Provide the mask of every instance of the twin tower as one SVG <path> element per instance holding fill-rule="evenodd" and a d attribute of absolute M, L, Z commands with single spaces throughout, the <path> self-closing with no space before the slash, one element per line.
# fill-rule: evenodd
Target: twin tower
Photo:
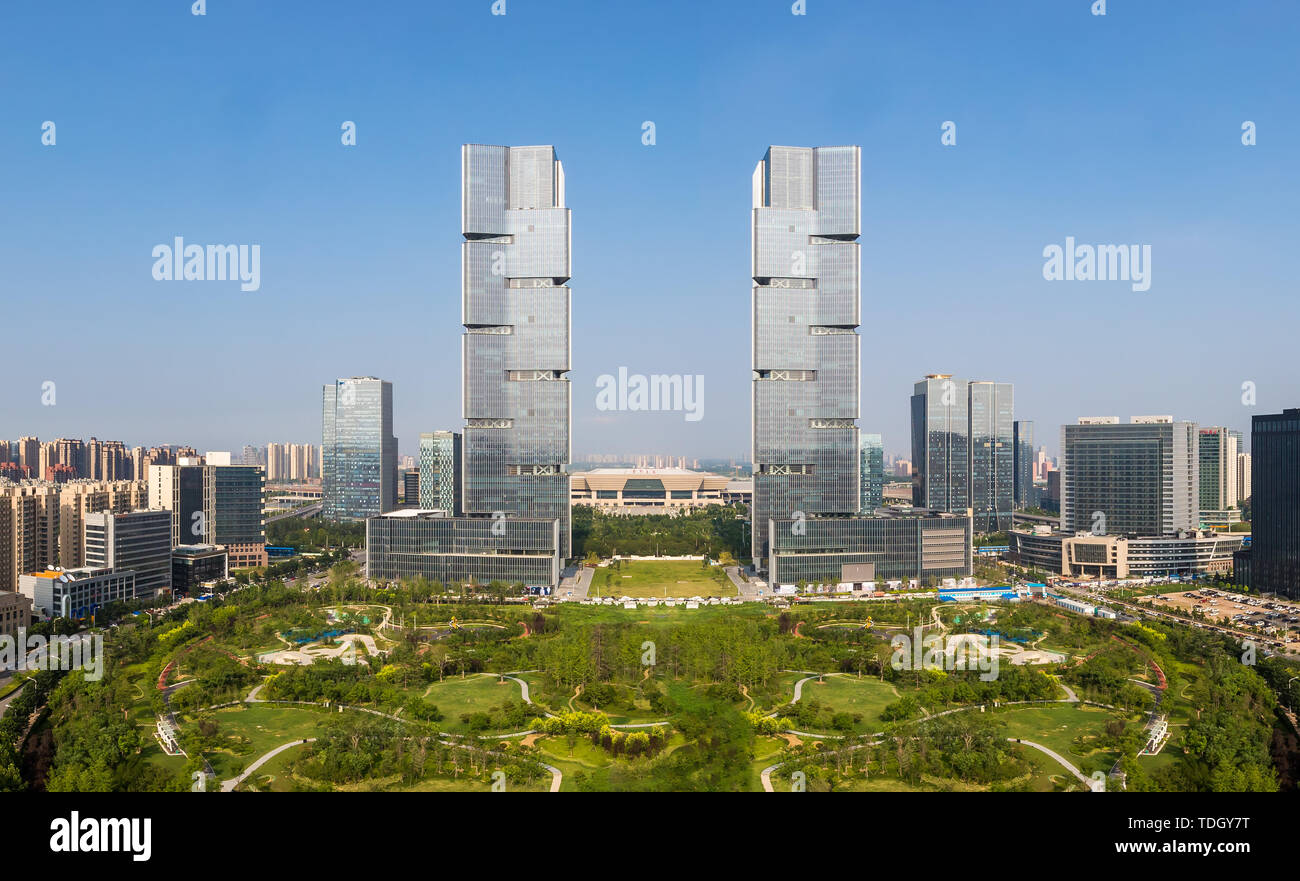
<path fill-rule="evenodd" d="M 557 584 L 561 563 L 571 555 L 569 462 L 571 458 L 571 211 L 566 207 L 564 169 L 551 146 L 506 147 L 470 144 L 462 147 L 462 285 L 464 438 L 460 478 L 463 502 L 462 512 L 397 512 L 368 520 L 368 575 L 390 581 L 420 576 L 446 582 Z M 753 175 L 753 558 L 777 582 L 860 583 L 884 577 L 969 573 L 969 521 L 958 518 L 859 518 L 859 381 L 861 150 L 855 146 L 804 148 L 772 146 Z M 922 523 L 946 536 L 942 567 L 922 567 Z"/>

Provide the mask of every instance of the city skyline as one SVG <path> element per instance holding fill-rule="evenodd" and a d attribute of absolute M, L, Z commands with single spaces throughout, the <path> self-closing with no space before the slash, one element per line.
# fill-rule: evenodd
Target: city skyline
<path fill-rule="evenodd" d="M 438 377 L 458 369 L 459 340 L 441 317 L 457 309 L 459 257 L 447 243 L 459 202 L 451 171 L 460 142 L 552 143 L 581 174 L 573 194 L 585 207 L 574 241 L 585 271 L 573 328 L 575 457 L 659 435 L 667 452 L 700 457 L 736 456 L 747 447 L 746 335 L 733 332 L 749 293 L 734 268 L 749 244 L 729 220 L 746 196 L 742 167 L 764 143 L 864 144 L 863 342 L 884 348 L 905 328 L 923 329 L 925 345 L 903 345 L 862 367 L 860 430 L 883 435 L 886 451 L 906 451 L 908 411 L 900 391 L 926 372 L 998 377 L 1017 386 L 1017 412 L 1036 421 L 1051 453 L 1056 427 L 1087 413 L 1174 411 L 1195 422 L 1248 432 L 1251 415 L 1284 409 L 1300 395 L 1300 383 L 1287 368 L 1285 331 L 1300 315 L 1279 260 L 1298 179 L 1283 155 L 1300 117 L 1284 88 L 1290 33 L 1258 6 L 1226 21 L 1213 10 L 1180 10 L 1180 32 L 1161 42 L 1143 38 L 1164 11 L 1142 8 L 1096 20 L 1066 5 L 1008 4 L 1004 16 L 960 8 L 942 20 L 911 8 L 739 16 L 670 2 L 696 24 L 689 30 L 631 8 L 603 10 L 602 19 L 633 26 L 617 52 L 598 41 L 578 41 L 574 60 L 545 82 L 531 80 L 522 47 L 587 22 L 577 4 L 558 3 L 546 16 L 522 6 L 497 19 L 473 9 L 416 10 L 410 35 L 346 14 L 300 18 L 284 10 L 248 8 L 237 32 L 219 15 L 193 21 L 137 9 L 89 9 L 58 38 L 68 64 L 44 72 L 36 45 L 14 38 L 0 55 L 17 117 L 58 122 L 58 145 L 7 129 L 0 155 L 13 174 L 12 288 L 42 293 L 8 303 L 15 324 L 37 327 L 48 309 L 78 313 L 103 300 L 127 307 L 99 312 L 101 332 L 54 366 L 40 356 L 36 336 L 17 338 L 14 375 L 0 392 L 1 434 L 121 438 L 128 446 L 173 438 L 201 449 L 237 450 L 252 437 L 314 437 L 313 389 L 324 377 L 368 373 L 392 380 L 401 452 L 414 456 L 419 434 L 456 423 L 458 394 Z M 416 32 L 455 27 L 500 47 L 510 113 L 457 96 L 390 88 L 389 69 L 428 77 L 467 67 L 475 40 L 447 43 L 445 56 L 429 59 Z M 149 249 L 179 234 L 188 241 L 260 244 L 262 285 L 254 293 L 218 282 L 153 282 Z M 1042 277 L 1044 246 L 1067 240 L 1151 244 L 1152 287 L 1137 293 L 1126 283 L 1050 283 Z M 618 369 L 707 376 L 706 417 L 596 410 L 596 377 Z M 1170 362 L 1160 339 L 1195 338 L 1224 294 L 1244 287 L 1270 318 L 1230 371 L 1209 359 Z M 334 74 L 298 50 L 269 52 L 221 91 L 221 115 L 185 96 L 208 85 L 223 36 L 265 50 L 293 28 L 349 51 L 348 71 Z M 871 87 L 823 99 L 789 84 L 758 91 L 753 57 L 779 45 L 791 70 L 815 62 Z M 1119 310 L 1096 354 L 1046 369 L 1056 328 Z M 945 76 L 898 77 L 888 60 L 945 45 Z M 1249 67 L 1200 61 L 1204 42 L 1250 33 Z M 155 82 L 140 43 L 188 47 L 172 82 Z M 1047 60 L 1032 35 L 1050 29 L 1074 35 L 1030 81 L 1018 75 L 1022 61 Z M 120 349 L 120 335 L 198 319 L 187 334 L 162 334 L 147 353 Z M 164 124 L 126 101 L 144 82 L 176 113 Z M 118 372 L 89 369 L 111 356 L 121 371 L 151 376 L 148 397 L 115 388 Z M 77 86 L 107 64 L 100 39 L 119 47 L 98 95 Z M 674 255 L 676 283 L 647 291 L 665 253 Z M 156 199 L 127 198 L 157 180 L 185 181 Z M 800 112 L 774 123 L 765 106 L 798 97 Z M 44 10 L 20 11 L 9 37 L 44 22 Z M 1160 72 L 1137 94 L 1126 88 L 1138 66 Z M 339 144 L 339 124 L 356 120 L 357 147 Z M 1258 145 L 1240 143 L 1242 121 L 1259 123 Z M 735 50 L 709 40 L 723 26 L 738 37 Z M 134 134 L 117 144 L 105 133 L 120 121 Z M 956 122 L 955 146 L 940 143 L 944 122 Z M 43 383 L 56 383 L 57 405 L 42 404 Z M 173 374 L 152 371 L 156 358 L 183 366 Z M 1242 405 L 1244 382 L 1254 383 L 1257 405 Z M 321 88 L 300 102 L 303 76 Z M 654 145 L 643 143 L 643 122 L 654 122 Z M 379 37 L 397 41 L 395 53 L 375 49 Z M 145 140 L 161 155 L 138 156 Z M 274 386 L 262 374 L 277 361 Z"/>

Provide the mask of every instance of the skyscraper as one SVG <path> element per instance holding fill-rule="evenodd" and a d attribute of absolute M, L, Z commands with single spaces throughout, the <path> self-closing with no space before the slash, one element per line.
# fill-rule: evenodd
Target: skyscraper
<path fill-rule="evenodd" d="M 911 401 L 913 506 L 948 512 L 963 511 L 971 506 L 970 489 L 969 387 L 966 381 L 958 380 L 947 374 L 931 374 L 915 384 Z"/>
<path fill-rule="evenodd" d="M 760 567 L 769 552 L 769 521 L 775 519 L 849 516 L 861 506 L 857 418 L 859 414 L 860 200 L 860 148 L 856 146 L 802 147 L 771 146 L 752 176 L 753 443 L 754 499 L 752 514 L 752 555 Z"/>
<path fill-rule="evenodd" d="M 442 480 L 429 482 L 441 491 L 436 506 L 367 519 L 367 577 L 395 580 L 419 576 L 453 583 L 497 581 L 557 585 L 561 562 L 570 555 L 570 485 L 566 469 L 570 459 L 570 212 L 565 203 L 564 170 L 551 146 L 462 146 L 462 232 L 463 414 L 465 421 L 459 470 L 453 462 L 452 503 L 445 504 Z M 432 467 L 435 451 L 422 441 L 421 467 Z M 453 494 L 457 482 L 462 496 L 458 506 Z"/>
<path fill-rule="evenodd" d="M 340 380 L 323 387 L 323 432 L 322 477 L 323 515 L 327 520 L 356 520 L 379 515 L 396 508 L 397 490 L 397 442 L 392 432 L 392 384 L 374 377 L 354 377 Z"/>
<path fill-rule="evenodd" d="M 261 466 L 197 464 L 197 460 L 183 460 L 182 464 L 148 466 L 148 504 L 151 509 L 163 509 L 172 512 L 172 546 L 206 543 L 218 544 L 227 550 L 230 568 L 266 565 L 263 509 L 264 475 Z"/>
<path fill-rule="evenodd" d="M 883 504 L 884 466 L 884 454 L 881 434 L 861 434 L 860 439 L 860 476 L 861 498 L 859 512 L 868 516 Z"/>
<path fill-rule="evenodd" d="M 1239 507 L 1239 495 L 1237 481 L 1237 457 L 1239 450 L 1240 433 L 1223 427 L 1208 427 L 1199 429 L 1198 438 L 1198 453 L 1200 482 L 1199 499 L 1199 510 L 1208 512 L 1221 511 Z"/>
<path fill-rule="evenodd" d="M 462 242 L 464 353 L 462 503 L 466 516 L 559 519 L 560 558 L 570 555 L 570 490 L 566 469 L 570 459 L 570 340 L 571 214 L 565 203 L 565 171 L 552 146 L 505 147 L 469 144 L 462 147 Z"/>
<path fill-rule="evenodd" d="M 1251 457 L 1253 476 L 1251 496 L 1252 518 L 1252 541 L 1250 549 L 1250 586 L 1258 591 L 1280 593 L 1300 599 L 1300 408 L 1284 410 L 1281 414 L 1255 415 L 1252 420 Z"/>
<path fill-rule="evenodd" d="M 1061 527 L 1064 532 L 1140 536 L 1173 536 L 1199 527 L 1198 426 L 1188 422 L 1176 422 L 1169 416 L 1133 417 L 1131 424 L 1120 424 L 1117 417 L 1080 418 L 1078 424 L 1062 426 L 1061 459 Z"/>
<path fill-rule="evenodd" d="M 136 597 L 153 597 L 171 591 L 172 516 L 170 512 L 161 509 L 116 513 L 110 512 L 88 513 L 83 517 L 85 564 L 89 567 L 135 572 Z"/>
<path fill-rule="evenodd" d="M 1034 448 L 1034 421 L 1019 420 L 1014 422 L 1013 433 L 1013 463 L 1014 483 L 1013 492 L 1015 508 L 1022 509 L 1033 506 L 1036 502 L 1033 496 Z"/>
<path fill-rule="evenodd" d="M 1010 530 L 1012 523 L 1014 480 L 1013 425 L 1014 421 L 1013 390 L 1011 383 L 973 381 L 968 384 L 969 398 L 970 502 L 976 531 L 997 532 Z"/>
<path fill-rule="evenodd" d="M 462 508 L 460 477 L 462 453 L 462 434 L 453 432 L 440 431 L 420 434 L 419 457 L 419 508 L 444 510 L 455 516 L 461 514 Z"/>

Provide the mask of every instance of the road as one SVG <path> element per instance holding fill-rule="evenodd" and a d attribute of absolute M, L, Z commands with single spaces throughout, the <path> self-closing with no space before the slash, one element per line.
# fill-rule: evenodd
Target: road
<path fill-rule="evenodd" d="M 306 517 L 317 516 L 321 511 L 323 506 L 320 502 L 265 518 L 265 522 L 270 523 L 289 518 L 298 517 Z"/>

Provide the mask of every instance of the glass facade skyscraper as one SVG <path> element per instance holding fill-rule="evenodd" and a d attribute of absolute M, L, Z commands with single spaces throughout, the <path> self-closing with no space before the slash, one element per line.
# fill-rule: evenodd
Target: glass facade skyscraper
<path fill-rule="evenodd" d="M 1035 450 L 1034 443 L 1034 421 L 1020 420 L 1013 423 L 1013 472 L 1014 476 L 1013 495 L 1015 509 L 1024 509 L 1037 504 L 1033 492 L 1033 471 Z"/>
<path fill-rule="evenodd" d="M 565 204 L 565 174 L 552 146 L 507 147 L 469 144 L 462 147 L 462 225 L 464 412 L 462 491 L 464 515 L 471 517 L 515 517 L 559 520 L 560 558 L 570 556 L 570 491 L 567 467 L 570 460 L 570 336 L 571 216 Z"/>
<path fill-rule="evenodd" d="M 1010 383 L 973 381 L 968 384 L 969 398 L 968 402 L 970 455 L 970 504 L 973 512 L 974 528 L 977 532 L 997 532 L 1010 530 L 1012 522 L 1014 483 L 1013 389 Z"/>
<path fill-rule="evenodd" d="M 860 513 L 869 515 L 883 505 L 884 465 L 883 438 L 878 434 L 861 434 L 860 439 Z"/>
<path fill-rule="evenodd" d="M 1251 502 L 1252 510 L 1252 540 L 1249 552 L 1249 585 L 1257 591 L 1284 594 L 1292 598 L 1300 598 L 1300 409 L 1288 409 L 1279 414 L 1257 415 L 1253 417 L 1251 438 L 1252 476 Z"/>
<path fill-rule="evenodd" d="M 373 377 L 351 377 L 323 386 L 322 513 L 326 520 L 356 520 L 379 515 L 396 508 L 397 490 L 397 442 L 392 431 L 392 384 Z"/>
<path fill-rule="evenodd" d="M 811 148 L 772 146 L 756 167 L 752 181 L 753 436 L 754 502 L 752 509 L 752 552 L 756 565 L 762 566 L 769 553 L 769 519 L 849 517 L 861 509 L 857 418 L 859 407 L 859 318 L 860 148 L 852 145 Z"/>
<path fill-rule="evenodd" d="M 419 455 L 419 507 L 428 510 L 443 510 L 454 516 L 460 515 L 462 509 L 460 478 L 462 451 L 462 434 L 446 431 L 420 434 Z"/>
<path fill-rule="evenodd" d="M 1221 427 L 1199 428 L 1198 451 L 1200 480 L 1199 509 L 1205 512 L 1225 511 L 1238 506 L 1240 499 L 1237 478 L 1237 455 L 1241 451 L 1240 432 Z"/>
<path fill-rule="evenodd" d="M 931 374 L 915 384 L 911 401 L 913 506 L 939 511 L 962 512 L 971 507 L 970 482 L 969 388 L 967 382 L 945 374 Z"/>

